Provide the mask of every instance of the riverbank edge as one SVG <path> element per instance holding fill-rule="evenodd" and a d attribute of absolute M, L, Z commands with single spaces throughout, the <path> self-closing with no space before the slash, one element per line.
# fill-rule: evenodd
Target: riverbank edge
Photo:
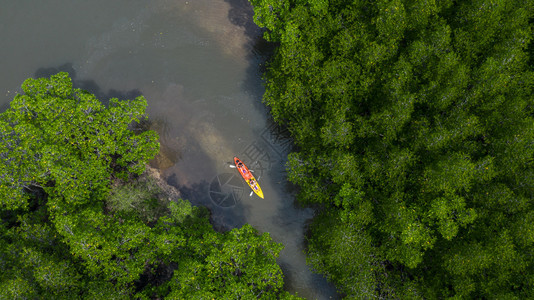
<path fill-rule="evenodd" d="M 177 188 L 173 186 L 168 184 L 162 177 L 160 170 L 151 166 L 147 164 L 145 167 L 145 171 L 140 175 L 139 180 L 142 181 L 146 180 L 153 179 L 158 187 L 169 202 L 174 201 L 181 199 L 181 194 Z"/>

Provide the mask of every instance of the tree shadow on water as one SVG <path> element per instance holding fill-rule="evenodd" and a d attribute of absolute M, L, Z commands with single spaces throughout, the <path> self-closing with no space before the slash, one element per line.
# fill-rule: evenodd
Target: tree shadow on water
<path fill-rule="evenodd" d="M 210 212 L 210 222 L 217 231 L 222 232 L 231 230 L 231 229 L 243 226 L 246 222 L 245 213 L 242 205 L 238 204 L 232 207 L 221 207 L 214 204 L 210 199 L 209 192 L 210 183 L 205 180 L 203 180 L 188 187 L 179 184 L 176 174 L 173 174 L 166 179 L 167 183 L 175 187 L 179 190 L 182 199 L 190 201 L 191 205 L 206 207 Z"/>
<path fill-rule="evenodd" d="M 130 100 L 142 95 L 141 91 L 137 89 L 126 91 L 120 91 L 112 89 L 105 92 L 98 86 L 94 80 L 86 80 L 78 79 L 75 71 L 73 67 L 72 63 L 66 63 L 57 67 L 43 67 L 38 69 L 34 74 L 34 78 L 40 78 L 45 77 L 47 78 L 60 72 L 67 72 L 72 80 L 74 88 L 78 88 L 86 91 L 95 95 L 96 98 L 100 100 L 103 104 L 108 105 L 110 99 L 115 98 L 122 100 Z"/>
<path fill-rule="evenodd" d="M 250 50 L 246 58 L 251 62 L 247 71 L 247 75 L 242 88 L 250 95 L 252 95 L 259 100 L 254 102 L 256 107 L 261 110 L 265 110 L 265 105 L 263 105 L 261 100 L 263 93 L 263 86 L 262 75 L 266 70 L 267 61 L 271 58 L 277 45 L 276 43 L 267 42 L 263 37 L 265 30 L 257 26 L 253 21 L 254 12 L 251 3 L 247 0 L 225 0 L 231 7 L 228 13 L 228 18 L 232 24 L 241 27 L 245 29 L 245 34 L 250 42 Z"/>
<path fill-rule="evenodd" d="M 10 102 L 6 102 L 6 103 L 0 105 L 0 113 L 5 112 L 10 106 Z"/>
<path fill-rule="evenodd" d="M 228 14 L 228 17 L 232 24 L 245 28 L 245 32 L 247 36 L 252 37 L 260 35 L 263 31 L 253 22 L 253 18 L 254 12 L 252 6 L 248 0 L 225 0 L 225 2 L 229 3 L 231 7 Z"/>

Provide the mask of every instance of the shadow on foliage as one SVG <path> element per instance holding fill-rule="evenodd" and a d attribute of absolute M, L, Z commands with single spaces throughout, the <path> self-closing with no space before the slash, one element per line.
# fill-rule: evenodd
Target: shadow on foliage
<path fill-rule="evenodd" d="M 73 67 L 72 63 L 66 63 L 57 67 L 39 68 L 34 74 L 35 78 L 49 77 L 60 72 L 67 72 L 72 80 L 74 88 L 78 88 L 94 94 L 103 104 L 108 105 L 111 98 L 117 98 L 120 100 L 134 99 L 137 97 L 142 95 L 141 90 L 135 89 L 128 91 L 120 91 L 112 89 L 105 92 L 98 86 L 94 80 L 86 80 L 78 79 L 75 71 Z"/>

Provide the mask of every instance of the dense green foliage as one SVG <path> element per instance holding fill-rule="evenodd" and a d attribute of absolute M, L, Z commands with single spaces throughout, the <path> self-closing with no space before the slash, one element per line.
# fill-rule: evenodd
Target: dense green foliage
<path fill-rule="evenodd" d="M 143 172 L 146 164 L 158 151 L 157 135 L 153 131 L 134 132 L 132 125 L 145 116 L 146 100 L 142 97 L 129 101 L 111 100 L 109 107 L 103 106 L 92 94 L 73 88 L 67 73 L 60 73 L 48 79 L 28 79 L 23 85 L 24 94 L 17 95 L 8 110 L 0 115 L 0 295 L 1 299 L 71 299 L 75 298 L 104 299 L 158 298 L 187 299 L 292 298 L 283 288 L 282 271 L 275 262 L 282 245 L 273 243 L 267 233 L 261 235 L 248 225 L 223 234 L 213 231 L 206 209 L 192 207 L 188 201 L 169 201 L 153 181 L 136 176 Z"/>
<path fill-rule="evenodd" d="M 312 225 L 308 260 L 319 271 L 327 275 L 346 296 L 358 298 L 386 297 L 403 298 L 534 298 L 534 74 L 532 65 L 534 2 L 525 0 L 468 0 L 464 1 L 388 0 L 369 1 L 365 0 L 251 0 L 255 11 L 255 23 L 268 29 L 265 38 L 279 44 L 266 73 L 266 91 L 264 98 L 276 120 L 289 128 L 300 150 L 289 155 L 289 178 L 301 187 L 299 198 L 302 202 L 319 204 L 324 208 Z"/>

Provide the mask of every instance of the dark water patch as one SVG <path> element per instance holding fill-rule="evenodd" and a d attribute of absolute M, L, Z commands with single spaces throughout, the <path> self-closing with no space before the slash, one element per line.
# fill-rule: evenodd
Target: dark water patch
<path fill-rule="evenodd" d="M 265 30 L 257 26 L 253 21 L 254 13 L 253 8 L 248 0 L 223 0 L 230 4 L 231 7 L 228 13 L 228 18 L 232 24 L 244 28 L 246 37 L 249 39 L 250 50 L 246 57 L 250 62 L 249 66 L 246 71 L 247 75 L 245 80 L 242 84 L 242 88 L 248 93 L 253 95 L 258 100 L 254 102 L 255 108 L 261 111 L 265 111 L 266 107 L 262 104 L 263 88 L 262 74 L 266 71 L 265 67 L 275 50 L 277 44 L 268 42 L 263 37 Z"/>
<path fill-rule="evenodd" d="M 0 105 L 0 113 L 3 112 L 5 112 L 10 106 L 10 104 L 8 103 L 4 103 Z"/>
<path fill-rule="evenodd" d="M 252 6 L 248 0 L 224 0 L 229 4 L 231 8 L 228 12 L 228 17 L 232 24 L 241 27 L 245 28 L 245 34 L 249 37 L 255 37 L 261 34 L 262 30 L 253 22 L 253 18 L 254 12 Z"/>
<path fill-rule="evenodd" d="M 243 197 L 246 187 L 242 179 L 238 176 L 234 173 L 221 173 L 214 177 L 209 186 L 209 196 L 213 204 L 219 207 L 224 208 L 230 208 L 234 207 L 238 204 L 240 199 Z"/>
<path fill-rule="evenodd" d="M 34 74 L 34 78 L 41 78 L 45 77 L 47 78 L 60 72 L 67 72 L 71 79 L 74 87 L 88 92 L 92 94 L 105 105 L 108 105 L 110 99 L 115 98 L 122 100 L 130 100 L 142 95 L 141 91 L 137 89 L 134 89 L 126 91 L 122 91 L 111 89 L 106 92 L 102 90 L 100 86 L 93 80 L 81 79 L 77 78 L 77 75 L 72 63 L 66 63 L 56 67 L 40 67 Z"/>
<path fill-rule="evenodd" d="M 188 199 L 192 205 L 197 206 L 206 207 L 210 212 L 210 221 L 216 230 L 221 232 L 226 231 L 243 226 L 247 223 L 245 216 L 246 215 L 244 207 L 241 204 L 241 198 L 243 195 L 236 199 L 236 204 L 230 207 L 226 207 L 215 204 L 212 200 L 209 195 L 211 183 L 203 181 L 187 186 L 180 185 L 175 175 L 172 175 L 167 178 L 167 183 L 176 187 L 181 194 L 183 199 Z"/>
<path fill-rule="evenodd" d="M 66 72 L 70 74 L 71 78 L 75 77 L 76 72 L 75 71 L 72 63 L 66 63 L 57 67 L 42 67 L 38 69 L 37 70 L 34 74 L 34 78 L 47 78 L 60 72 Z"/>

